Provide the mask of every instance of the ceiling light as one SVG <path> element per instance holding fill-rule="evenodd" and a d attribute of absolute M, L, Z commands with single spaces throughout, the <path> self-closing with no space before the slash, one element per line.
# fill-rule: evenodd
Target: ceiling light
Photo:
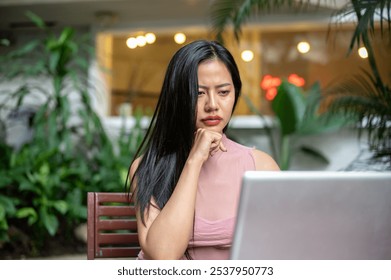
<path fill-rule="evenodd" d="M 174 35 L 174 39 L 177 44 L 183 44 L 186 40 L 186 35 L 182 33 L 177 33 Z"/>
<path fill-rule="evenodd" d="M 137 47 L 137 39 L 133 37 L 131 37 L 127 39 L 126 44 L 129 47 L 127 48 L 134 49 Z"/>
<path fill-rule="evenodd" d="M 146 41 L 148 44 L 152 44 L 156 41 L 156 37 L 154 33 L 149 33 L 145 34 Z"/>
<path fill-rule="evenodd" d="M 254 53 L 250 50 L 245 50 L 241 53 L 241 57 L 243 61 L 248 62 L 252 61 L 254 57 Z"/>
<path fill-rule="evenodd" d="M 308 42 L 302 41 L 303 42 L 299 42 L 297 46 L 297 48 L 299 52 L 304 54 L 305 53 L 309 52 L 310 48 L 310 44 Z"/>
<path fill-rule="evenodd" d="M 137 46 L 141 47 L 145 46 L 147 42 L 146 43 L 146 39 L 145 36 L 140 35 L 136 37 L 137 42 Z"/>
<path fill-rule="evenodd" d="M 365 47 L 362 47 L 358 49 L 358 53 L 360 57 L 365 59 L 366 58 L 368 57 L 368 53 Z"/>

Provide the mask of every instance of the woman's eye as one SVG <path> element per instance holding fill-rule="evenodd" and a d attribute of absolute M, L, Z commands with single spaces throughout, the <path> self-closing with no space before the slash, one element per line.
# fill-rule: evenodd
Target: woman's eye
<path fill-rule="evenodd" d="M 229 94 L 230 91 L 229 90 L 226 90 L 218 92 L 221 94 L 219 95 L 225 95 Z"/>
<path fill-rule="evenodd" d="M 199 91 L 198 94 L 199 95 L 201 95 L 205 93 L 203 91 Z"/>

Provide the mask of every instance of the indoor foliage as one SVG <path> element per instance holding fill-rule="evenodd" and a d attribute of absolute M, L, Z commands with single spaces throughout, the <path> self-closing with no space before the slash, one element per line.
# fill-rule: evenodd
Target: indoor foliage
<path fill-rule="evenodd" d="M 18 86 L 11 89 L 3 89 L 0 93 L 0 123 L 2 134 L 0 142 L 0 250 L 17 252 L 26 256 L 43 256 L 50 241 L 63 242 L 70 247 L 74 239 L 73 231 L 76 226 L 86 221 L 86 194 L 91 191 L 123 191 L 128 166 L 143 134 L 140 124 L 141 114 L 136 119 L 136 124 L 130 134 L 123 128 L 117 142 L 113 142 L 106 132 L 98 115 L 93 108 L 90 91 L 91 87 L 88 80 L 87 73 L 93 49 L 87 36 L 77 37 L 73 28 L 66 27 L 58 33 L 48 27 L 36 14 L 28 13 L 29 18 L 44 32 L 42 38 L 34 39 L 0 57 L 0 83 L 12 83 Z M 6 142 L 12 118 L 21 121 L 25 120 L 25 132 L 32 132 L 20 145 L 13 145 L 13 140 Z"/>

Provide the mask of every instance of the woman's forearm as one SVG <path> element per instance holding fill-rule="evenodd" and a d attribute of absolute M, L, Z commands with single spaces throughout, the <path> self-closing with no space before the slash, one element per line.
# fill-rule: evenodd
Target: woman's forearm
<path fill-rule="evenodd" d="M 148 230 L 143 246 L 143 252 L 148 258 L 155 259 L 178 259 L 182 257 L 188 245 L 193 229 L 194 214 L 199 174 L 202 166 L 202 161 L 189 159 L 185 164 L 177 184 L 174 191 L 164 207 L 153 221 Z"/>

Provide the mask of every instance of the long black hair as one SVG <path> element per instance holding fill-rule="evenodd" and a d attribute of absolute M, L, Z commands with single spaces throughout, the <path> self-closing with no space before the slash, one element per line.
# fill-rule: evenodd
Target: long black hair
<path fill-rule="evenodd" d="M 138 167 L 130 181 L 131 187 L 136 177 L 137 184 L 136 193 L 136 205 L 140 211 L 142 220 L 144 223 L 144 212 L 150 205 L 151 199 L 154 198 L 158 208 L 162 209 L 169 199 L 176 185 L 193 144 L 196 127 L 196 117 L 198 93 L 198 67 L 201 62 L 213 59 L 217 59 L 224 63 L 231 75 L 235 91 L 235 100 L 233 108 L 235 108 L 242 86 L 238 68 L 231 54 L 225 47 L 214 41 L 198 40 L 184 46 L 175 53 L 168 66 L 157 105 L 149 127 L 133 161 L 142 154 Z"/>

